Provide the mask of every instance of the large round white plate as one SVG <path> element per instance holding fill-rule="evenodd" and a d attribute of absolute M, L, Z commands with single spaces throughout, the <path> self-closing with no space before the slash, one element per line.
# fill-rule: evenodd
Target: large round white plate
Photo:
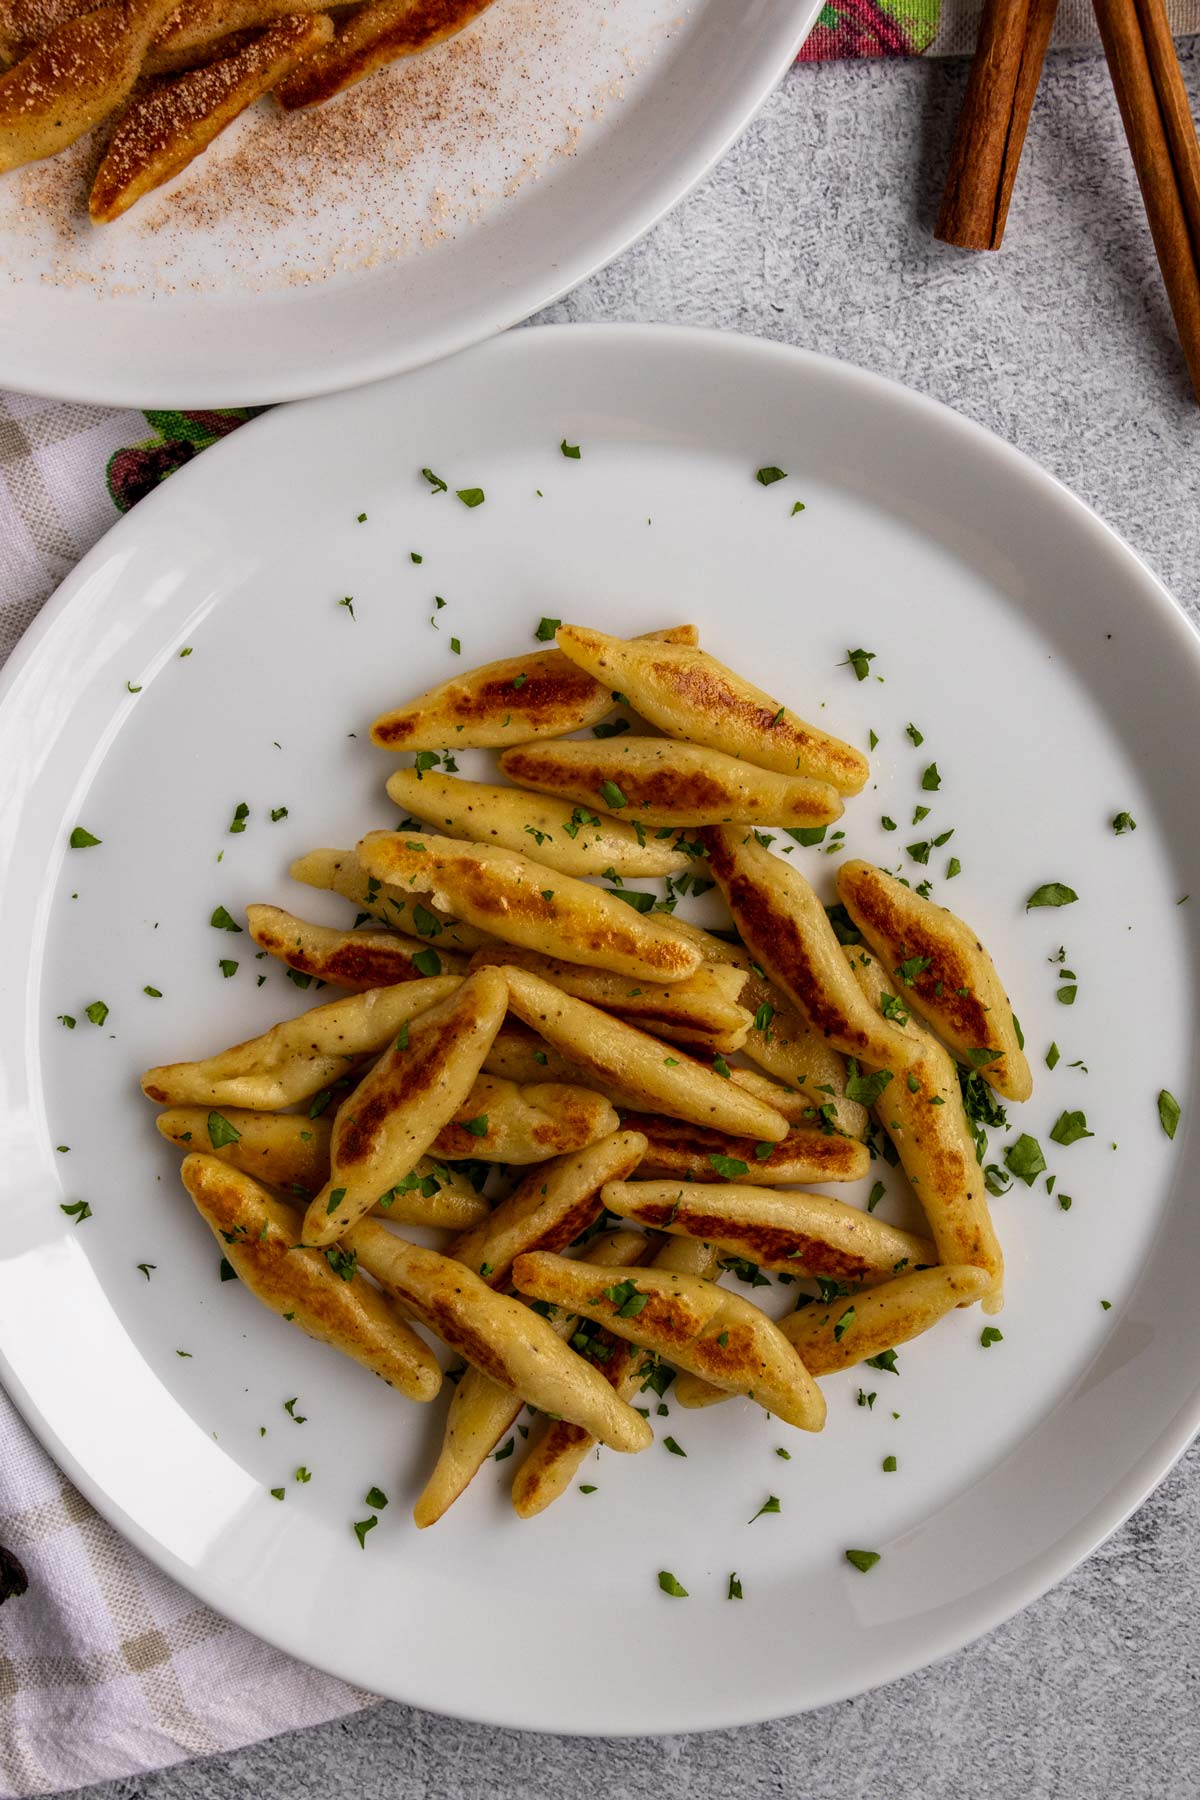
<path fill-rule="evenodd" d="M 726 1725 L 816 1706 L 908 1671 L 990 1627 L 1061 1576 L 1136 1504 L 1189 1438 L 1200 1411 L 1200 1357 L 1192 1322 L 1200 1272 L 1188 1119 L 1197 999 L 1190 924 L 1200 897 L 1194 801 L 1182 774 L 1200 761 L 1200 656 L 1189 625 L 1131 551 L 1045 474 L 955 414 L 854 369 L 764 343 L 651 327 L 517 332 L 434 369 L 261 418 L 148 497 L 78 568 L 13 660 L 0 713 L 3 841 L 0 1076 L 8 1148 L 0 1178 L 0 1351 L 9 1388 L 54 1455 L 118 1528 L 200 1596 L 271 1641 L 371 1689 L 442 1711 L 543 1730 L 638 1733 Z M 687 1452 L 601 1457 L 583 1473 L 597 1488 L 520 1524 L 506 1502 L 513 1460 L 491 1466 L 439 1527 L 418 1535 L 407 1517 L 440 1431 L 441 1405 L 423 1413 L 219 1282 L 214 1242 L 188 1204 L 135 1081 L 145 1064 L 216 1049 L 312 1002 L 209 916 L 263 897 L 332 919 L 341 904 L 288 883 L 289 858 L 394 818 L 380 790 L 391 760 L 365 740 L 374 713 L 455 669 L 529 645 L 541 614 L 592 620 L 622 634 L 692 617 L 713 651 L 854 742 L 878 734 L 872 785 L 846 809 L 846 847 L 929 878 L 985 935 L 1011 988 L 1037 1075 L 1037 1092 L 990 1154 L 1023 1131 L 1039 1138 L 1058 1187 L 1016 1185 L 994 1206 L 1009 1265 L 1002 1342 L 981 1348 L 979 1311 L 958 1314 L 899 1354 L 899 1374 L 861 1369 L 828 1381 L 829 1428 L 804 1438 L 744 1403 L 654 1421 Z M 391 1500 L 363 1550 L 350 1530 L 373 1483 Z M 1069 882 L 1080 899 L 1061 911 L 1023 909 L 1033 888 Z M 1171 1144 L 1156 1117 L 1160 1087 L 1184 1102 L 1184 1126 Z M 1095 1135 L 1060 1149 L 1050 1128 L 1077 1108 Z M 810 848 L 796 857 L 828 893 L 835 861 Z M 922 870 L 904 847 L 955 830 Z M 883 1555 L 865 1578 L 843 1559 L 848 1547 Z M 866 681 L 845 663 L 857 647 L 875 653 Z M 658 1571 L 674 1572 L 690 1599 L 660 1593 Z M 468 511 L 453 490 L 478 484 L 487 500 Z M 240 801 L 251 807 L 244 834 L 227 832 Z M 773 463 L 788 479 L 763 487 L 754 472 Z M 80 1198 L 93 1209 L 81 1224 L 59 1210 Z M 68 850 L 77 823 L 103 842 Z"/>
<path fill-rule="evenodd" d="M 85 201 L 97 151 L 91 138 L 50 160 L 0 178 L 0 385 L 68 399 L 139 406 L 196 407 L 266 403 L 332 391 L 430 362 L 525 318 L 615 256 L 669 208 L 723 153 L 792 61 L 820 8 L 820 0 L 606 0 L 498 0 L 460 36 L 373 76 L 327 106 L 286 116 L 272 100 L 253 107 L 184 173 L 114 224 L 96 229 L 88 220 Z"/>

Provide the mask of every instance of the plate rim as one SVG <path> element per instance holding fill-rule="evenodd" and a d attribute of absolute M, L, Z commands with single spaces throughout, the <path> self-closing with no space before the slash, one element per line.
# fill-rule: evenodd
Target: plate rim
<path fill-rule="evenodd" d="M 1179 602 L 1126 539 L 1038 461 L 950 406 L 884 375 L 815 351 L 756 336 L 697 326 L 597 323 L 544 325 L 484 341 L 461 354 L 478 363 L 511 355 L 540 355 L 541 344 L 569 342 L 587 356 L 597 348 L 653 341 L 658 355 L 693 354 L 771 359 L 794 380 L 811 368 L 876 395 L 883 404 L 933 417 L 982 455 L 1050 495 L 1075 529 L 1092 533 L 1133 579 L 1188 649 L 1200 675 L 1200 634 Z M 979 1598 L 970 1622 L 928 1632 L 917 1655 L 895 1651 L 886 1670 L 849 1683 L 844 1678 L 799 1703 L 798 1713 L 847 1700 L 931 1666 L 981 1638 L 1040 1598 L 1107 1540 L 1167 1476 L 1200 1429 L 1200 1373 L 1194 1388 L 1146 1448 L 1093 1503 L 1085 1515 L 1021 1570 L 1014 1571 L 990 1601 Z M 100 1515 L 149 1561 L 222 1616 L 280 1651 L 306 1663 L 307 1652 L 255 1622 L 205 1575 L 182 1562 L 104 1492 L 38 1409 L 0 1346 L 0 1375 L 6 1392 L 41 1445 Z M 47 634 L 111 553 L 114 534 L 132 534 L 134 518 L 120 517 L 70 573 L 19 641 L 0 674 L 0 709 Z M 655 1734 L 665 1736 L 734 1728 L 790 1715 L 744 1700 L 712 1698 L 703 1724 L 666 1722 Z M 585 1723 L 514 1722 L 482 1706 L 460 1706 L 452 1693 L 427 1711 L 468 1722 L 570 1737 L 598 1734 Z M 197 483 L 208 456 L 176 472 L 172 482 Z M 601 1735 L 614 1738 L 645 1736 L 644 1727 L 608 1725 Z M 269 427 L 266 417 L 248 424 L 212 450 Z M 342 397 L 315 396 L 296 404 L 305 410 L 336 404 Z M 169 504 L 161 489 L 140 502 L 137 511 Z M 327 1670 L 350 1684 L 356 1676 Z M 388 378 L 399 391 L 405 375 Z M 393 1692 L 401 1704 L 415 1704 Z"/>
<path fill-rule="evenodd" d="M 99 358 L 92 358 L 83 384 L 74 368 L 29 367 L 20 355 L 6 356 L 0 333 L 0 385 L 20 395 L 86 405 L 183 410 L 277 405 L 348 390 L 435 363 L 503 333 L 556 302 L 611 263 L 642 238 L 709 174 L 746 130 L 794 64 L 821 11 L 825 0 L 782 0 L 794 10 L 794 23 L 782 56 L 766 57 L 748 104 L 729 114 L 718 113 L 657 176 L 644 207 L 565 263 L 547 259 L 540 275 L 525 277 L 510 289 L 497 285 L 497 300 L 480 308 L 475 321 L 431 330 L 408 348 L 402 336 L 382 332 L 373 349 L 355 356 L 350 345 L 344 357 L 314 357 L 307 374 L 240 382 L 238 394 L 231 394 L 221 373 L 198 376 L 191 371 L 178 383 L 155 375 L 132 386 L 119 371 L 108 377 Z"/>

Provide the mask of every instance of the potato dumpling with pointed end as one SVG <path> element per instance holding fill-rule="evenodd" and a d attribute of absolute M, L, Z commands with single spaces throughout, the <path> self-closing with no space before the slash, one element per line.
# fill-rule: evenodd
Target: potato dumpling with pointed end
<path fill-rule="evenodd" d="M 1008 1099 L 1019 1102 L 1029 1099 L 1033 1090 L 1032 1075 L 1021 1045 L 1012 1007 L 991 958 L 972 928 L 950 911 L 925 899 L 890 875 L 863 860 L 843 863 L 837 878 L 839 898 L 890 976 L 901 980 L 903 997 L 933 1025 L 959 1059 L 977 1069 L 985 1081 Z"/>
<path fill-rule="evenodd" d="M 929 1265 L 937 1259 L 932 1243 L 832 1197 L 798 1190 L 783 1191 L 730 1182 L 717 1185 L 658 1180 L 606 1183 L 602 1196 L 605 1207 L 625 1219 L 649 1228 L 691 1236 L 715 1245 L 731 1256 L 744 1257 L 761 1266 L 800 1275 L 820 1275 L 843 1281 L 870 1283 L 888 1278 L 901 1266 Z"/>
<path fill-rule="evenodd" d="M 842 815 L 842 801 L 831 785 L 803 776 L 782 776 L 711 749 L 661 738 L 626 736 L 600 742 L 569 740 L 507 749 L 500 758 L 502 773 L 520 785 L 613 813 L 652 827 L 699 827 L 715 819 L 747 824 L 812 827 L 830 823 Z"/>
<path fill-rule="evenodd" d="M 572 1061 L 604 1091 L 610 1086 L 633 1097 L 643 1111 L 658 1111 L 716 1129 L 775 1142 L 787 1137 L 787 1119 L 716 1070 L 680 1053 L 674 1056 L 660 1040 L 556 989 L 553 985 L 522 969 L 507 967 L 503 972 L 508 985 L 511 1010 Z"/>
<path fill-rule="evenodd" d="M 294 1212 L 274 1199 L 252 1178 L 210 1155 L 189 1153 L 180 1167 L 183 1183 L 242 1282 L 268 1308 L 366 1367 L 413 1400 L 434 1399 L 441 1385 L 441 1370 L 431 1351 L 375 1287 L 357 1275 L 352 1257 L 328 1258 L 323 1252 L 302 1247 Z"/>
<path fill-rule="evenodd" d="M 710 1281 L 672 1271 L 631 1267 L 599 1271 L 550 1253 L 536 1252 L 517 1258 L 513 1281 L 520 1292 L 596 1320 L 618 1336 L 654 1351 L 679 1367 L 691 1369 L 731 1391 L 747 1394 L 772 1414 L 803 1430 L 818 1431 L 824 1426 L 825 1406 L 820 1391 L 778 1327 L 755 1306 Z"/>
<path fill-rule="evenodd" d="M 705 1129 L 686 1122 L 661 1116 L 627 1112 L 622 1117 L 627 1129 L 643 1133 L 648 1147 L 638 1170 L 642 1177 L 656 1175 L 704 1183 L 748 1177 L 757 1185 L 789 1185 L 823 1181 L 856 1181 L 867 1175 L 870 1159 L 865 1145 L 849 1137 L 804 1125 L 791 1129 L 784 1140 L 774 1145 Z"/>
<path fill-rule="evenodd" d="M 320 1247 L 332 1242 L 409 1174 L 467 1097 L 505 1013 L 508 992 L 501 976 L 485 969 L 465 979 L 449 998 L 406 1025 L 357 1088 L 340 1104 L 332 1132 L 330 1177 L 305 1214 L 304 1241 Z"/>
<path fill-rule="evenodd" d="M 251 935 L 257 944 L 292 969 L 333 986 L 356 992 L 406 981 L 428 979 L 427 944 L 391 931 L 363 930 L 345 931 L 309 923 L 282 909 L 270 905 L 252 904 L 245 909 Z M 441 974 L 465 973 L 467 958 L 442 948 L 438 953 Z"/>
<path fill-rule="evenodd" d="M 453 1160 L 475 1160 L 516 1165 L 541 1164 L 556 1156 L 573 1153 L 603 1138 L 618 1127 L 617 1113 L 607 1097 L 583 1085 L 552 1082 L 521 1084 L 481 1072 L 451 1120 L 444 1125 L 433 1142 L 432 1155 Z"/>
<path fill-rule="evenodd" d="M 456 675 L 404 706 L 379 717 L 370 728 L 373 743 L 394 751 L 472 747 L 501 748 L 541 737 L 559 737 L 598 723 L 615 705 L 610 689 L 589 676 L 560 651 L 554 648 L 493 663 Z M 668 641 L 697 643 L 696 627 L 685 625 L 649 635 Z"/>
<path fill-rule="evenodd" d="M 809 1023 L 834 1049 L 883 1069 L 904 1070 L 915 1053 L 914 1046 L 869 1004 L 853 979 L 823 906 L 801 872 L 759 844 L 750 833 L 715 826 L 701 833 L 709 852 L 709 870 L 721 888 L 743 940 L 760 967 L 785 992 Z"/>
<path fill-rule="evenodd" d="M 324 1186 L 329 1176 L 332 1117 L 266 1113 L 230 1107 L 217 1114 L 199 1106 L 181 1106 L 160 1113 L 155 1123 L 163 1137 L 185 1152 L 203 1151 L 216 1157 L 305 1203 Z M 429 1158 L 420 1159 L 407 1179 L 390 1190 L 386 1207 L 378 1210 L 395 1222 L 463 1231 L 489 1216 L 489 1206 L 463 1174 Z"/>
<path fill-rule="evenodd" d="M 403 768 L 392 773 L 386 785 L 389 796 L 405 813 L 443 835 L 495 845 L 536 857 L 537 861 L 564 874 L 582 877 L 613 873 L 623 878 L 653 878 L 683 873 L 696 861 L 697 849 L 673 834 L 662 836 L 578 805 L 514 788 L 469 781 L 431 769 Z"/>
<path fill-rule="evenodd" d="M 494 1286 L 506 1284 L 516 1256 L 532 1249 L 563 1250 L 594 1222 L 602 1210 L 601 1190 L 608 1181 L 620 1180 L 635 1169 L 646 1148 L 646 1139 L 636 1132 L 617 1130 L 615 1113 L 612 1133 L 581 1151 L 537 1169 L 476 1228 L 457 1237 L 448 1251 Z"/>
<path fill-rule="evenodd" d="M 420 53 L 463 30 L 492 0 L 370 0 L 343 15 L 336 41 L 298 66 L 279 89 L 279 101 L 288 111 L 325 102 L 388 63 Z"/>
<path fill-rule="evenodd" d="M 814 777 L 849 795 L 861 791 L 870 771 L 866 757 L 837 738 L 806 722 L 703 650 L 694 647 L 622 640 L 585 627 L 563 624 L 555 635 L 559 647 L 582 668 L 607 687 L 624 693 L 635 711 L 669 736 L 705 746 L 779 773 Z"/>
<path fill-rule="evenodd" d="M 914 1040 L 919 1051 L 902 1081 L 889 1082 L 873 1109 L 893 1144 L 926 1217 L 937 1248 L 938 1260 L 945 1264 L 972 1264 L 987 1270 L 993 1282 L 983 1309 L 992 1314 L 1002 1307 L 1004 1261 L 991 1218 L 983 1172 L 963 1106 L 956 1064 L 932 1033 L 909 1012 L 895 984 L 888 981 L 881 965 L 860 947 L 846 947 L 845 955 L 863 992 L 876 1008 L 889 1001 L 891 1022 Z"/>
<path fill-rule="evenodd" d="M 779 1327 L 813 1376 L 831 1375 L 918 1337 L 956 1308 L 970 1305 L 987 1293 L 991 1279 L 986 1271 L 966 1265 L 937 1267 L 903 1274 L 893 1280 L 826 1304 L 818 1302 L 786 1316 Z M 730 1397 L 713 1383 L 682 1373 L 674 1384 L 673 1395 L 681 1406 L 692 1408 L 715 1404 Z M 852 1304 L 854 1317 L 847 1322 L 846 1311 Z"/>
<path fill-rule="evenodd" d="M 101 6 L 57 25 L 0 77 L 0 173 L 51 156 L 76 141 L 120 107 L 134 88 L 150 41 L 179 0 L 126 0 L 122 3 Z"/>
<path fill-rule="evenodd" d="M 698 951 L 601 889 L 553 871 L 514 851 L 410 832 L 374 832 L 362 840 L 356 852 L 365 869 L 394 885 L 411 880 L 429 884 L 436 903 L 501 939 L 554 956 L 653 981 L 675 981 L 695 973 L 701 961 Z"/>
<path fill-rule="evenodd" d="M 140 199 L 182 172 L 234 119 L 279 84 L 292 69 L 333 41 L 334 24 L 326 14 L 300 14 L 279 18 L 223 55 L 135 97 L 115 128 L 93 180 L 89 201 L 89 216 L 94 224 L 109 223 L 122 215 Z"/>
<path fill-rule="evenodd" d="M 312 1098 L 354 1072 L 367 1057 L 378 1055 L 405 1024 L 453 994 L 462 985 L 458 977 L 447 976 L 375 989 L 320 1006 L 277 1024 L 264 1033 L 201 1061 L 177 1063 L 150 1068 L 142 1077 L 142 1090 L 152 1101 L 167 1105 L 243 1106 L 257 1111 L 276 1111 Z"/>
<path fill-rule="evenodd" d="M 468 1366 L 453 1389 L 438 1460 L 412 1512 L 416 1526 L 422 1530 L 438 1521 L 467 1486 L 523 1410 L 524 1400 L 477 1368 Z M 594 1239 L 588 1246 L 589 1261 L 598 1266 L 638 1263 L 649 1247 L 647 1238 L 625 1229 Z M 573 1315 L 557 1312 L 548 1322 L 558 1338 L 569 1342 L 579 1323 Z M 590 1446 L 596 1442 L 583 1428 L 560 1422 L 566 1430 L 579 1433 Z M 633 1397 L 619 1390 L 604 1365 L 601 1371 L 623 1401 Z"/>
<path fill-rule="evenodd" d="M 425 889 L 395 887 L 369 874 L 361 866 L 353 850 L 317 849 L 295 860 L 290 867 L 290 877 L 316 888 L 334 892 L 391 928 L 427 942 L 429 951 L 423 973 L 441 974 L 441 958 L 446 953 L 471 952 L 490 941 L 488 935 L 463 922 L 432 911 L 434 897 Z"/>
<path fill-rule="evenodd" d="M 364 1219 L 347 1231 L 344 1242 L 374 1279 L 443 1341 L 499 1385 L 507 1387 L 530 1406 L 583 1425 L 611 1449 L 634 1453 L 652 1442 L 652 1430 L 636 1411 L 619 1401 L 594 1365 L 563 1344 L 547 1321 L 517 1298 L 495 1293 L 484 1281 L 456 1260 L 412 1244 L 375 1221 Z"/>
<path fill-rule="evenodd" d="M 728 1053 L 740 1048 L 751 1025 L 751 1015 L 737 1000 L 746 979 L 742 971 L 727 965 L 701 965 L 693 975 L 669 984 L 651 983 L 510 946 L 498 945 L 476 951 L 471 967 L 502 965 L 524 968 L 566 992 L 663 1036 L 672 1036 L 687 1041 L 706 1041 L 712 1049 Z"/>
<path fill-rule="evenodd" d="M 541 1512 L 565 1492 L 586 1457 L 596 1448 L 596 1439 L 585 1430 L 564 1420 L 546 1420 L 513 1478 L 512 1503 L 519 1518 L 530 1518 Z M 600 1369 L 621 1400 L 635 1402 L 654 1372 L 657 1359 L 637 1345 L 604 1331 L 598 1342 L 604 1353 Z M 653 1268 L 711 1280 L 718 1266 L 715 1252 L 695 1239 L 670 1238 L 652 1258 Z M 619 1252 L 628 1234 L 616 1232 L 606 1246 L 603 1239 L 587 1247 L 587 1259 L 593 1266 L 634 1265 L 645 1261 L 650 1241 L 642 1238 L 643 1252 L 622 1257 Z M 572 1329 L 579 1322 L 571 1317 Z"/>

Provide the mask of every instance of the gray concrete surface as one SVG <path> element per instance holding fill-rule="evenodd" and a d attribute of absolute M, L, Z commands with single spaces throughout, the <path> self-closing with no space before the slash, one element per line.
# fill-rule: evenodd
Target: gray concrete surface
<path fill-rule="evenodd" d="M 1102 59 L 1075 51 L 1052 58 L 1042 85 L 1003 253 L 984 259 L 935 245 L 929 229 L 966 66 L 954 63 L 798 68 L 711 179 L 638 246 L 546 315 L 558 320 L 633 319 L 699 323 L 784 339 L 872 367 L 946 401 L 1031 453 L 1124 533 L 1191 608 L 1200 612 L 1200 411 L 1190 397 Z M 745 1732 L 626 1742 L 541 1738 L 456 1724 L 389 1704 L 352 1719 L 153 1776 L 89 1790 L 94 1800 L 308 1800 L 490 1800 L 494 1797 L 723 1800 L 780 1794 L 802 1800 L 1182 1800 L 1200 1793 L 1200 1449 L 1194 1449 L 1153 1498 L 1083 1567 L 1019 1617 L 945 1663 L 854 1702 Z M 580 1655 L 580 1678 L 654 1682 L 633 1647 L 624 1670 L 594 1674 Z M 1184 52 L 1193 109 L 1200 103 L 1200 45 Z M 575 1621 L 580 1651 L 586 1650 L 586 1621 Z"/>

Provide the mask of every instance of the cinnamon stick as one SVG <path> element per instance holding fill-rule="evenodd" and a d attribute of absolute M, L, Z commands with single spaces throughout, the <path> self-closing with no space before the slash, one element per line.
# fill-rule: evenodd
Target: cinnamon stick
<path fill-rule="evenodd" d="M 1141 13 L 1142 0 L 1092 0 L 1161 271 L 1195 395 L 1200 401 L 1200 266 L 1191 232 L 1184 193 L 1198 197 L 1194 128 L 1184 95 L 1182 120 L 1172 94 L 1171 63 L 1178 74 L 1174 48 L 1164 22 L 1151 21 L 1150 30 L 1156 64 L 1164 67 L 1162 94 L 1157 87 Z M 1179 165 L 1172 154 L 1173 133 L 1180 141 Z"/>
<path fill-rule="evenodd" d="M 1137 0 L 1137 10 L 1151 71 L 1162 113 L 1194 249 L 1200 258 L 1200 147 L 1163 0 Z"/>
<path fill-rule="evenodd" d="M 986 0 L 974 57 L 963 102 L 935 234 L 939 240 L 964 248 L 997 249 L 1001 244 L 1027 126 L 1059 0 Z"/>

